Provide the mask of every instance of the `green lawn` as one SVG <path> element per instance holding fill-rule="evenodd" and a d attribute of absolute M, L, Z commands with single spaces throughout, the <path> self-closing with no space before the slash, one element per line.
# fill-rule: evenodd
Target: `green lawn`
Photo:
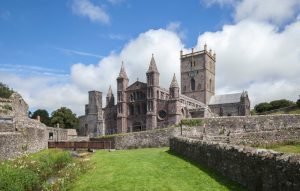
<path fill-rule="evenodd" d="M 86 174 L 80 176 L 75 183 L 73 187 L 73 191 L 98 191 L 111 190 L 120 191 L 124 190 L 133 191 L 155 190 L 160 191 L 168 190 L 181 191 L 188 191 L 199 190 L 203 191 L 208 190 L 243 190 L 236 184 L 229 181 L 223 177 L 218 176 L 205 168 L 200 167 L 189 162 L 179 157 L 173 155 L 168 152 L 168 148 L 154 148 L 150 149 L 143 149 L 116 151 L 111 152 L 105 151 L 98 151 L 91 157 L 91 161 L 93 168 L 89 170 Z"/>
<path fill-rule="evenodd" d="M 296 144 L 292 145 L 280 145 L 268 148 L 279 152 L 290 153 L 300 153 L 300 144 Z"/>

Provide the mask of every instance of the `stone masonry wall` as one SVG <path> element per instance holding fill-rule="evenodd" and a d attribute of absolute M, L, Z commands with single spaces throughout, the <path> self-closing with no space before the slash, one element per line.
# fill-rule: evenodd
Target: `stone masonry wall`
<path fill-rule="evenodd" d="M 0 161 L 2 160 L 11 159 L 22 155 L 36 152 L 40 150 L 48 148 L 48 140 L 45 131 L 45 129 L 36 127 L 32 128 L 33 127 L 27 127 L 29 128 L 24 128 L 17 130 L 19 131 L 11 132 L 1 132 L 0 135 Z"/>
<path fill-rule="evenodd" d="M 227 137 L 230 143 L 237 144 L 251 145 L 264 144 L 271 144 L 280 142 L 291 141 L 300 141 L 300 115 L 267 115 L 265 116 L 249 116 L 231 117 L 227 117 L 209 118 L 203 119 L 204 125 L 199 127 L 199 131 L 203 133 L 203 138 L 207 140 L 212 140 L 210 139 L 216 136 L 220 136 Z"/>
<path fill-rule="evenodd" d="M 208 118 L 200 119 L 203 121 L 203 125 L 195 127 L 183 127 L 182 135 L 186 137 L 190 137 L 208 141 L 221 142 L 229 142 L 233 144 L 251 145 L 270 144 L 288 141 L 300 141 L 300 115 L 276 115 L 272 116 L 259 116 L 237 117 L 228 117 Z M 111 136 L 115 145 L 116 149 L 124 149 L 146 147 L 154 147 L 169 146 L 169 138 L 180 135 L 180 127 L 170 127 L 172 128 L 167 128 L 124 134 Z M 101 138 L 95 140 L 101 141 Z"/>
<path fill-rule="evenodd" d="M 165 128 L 145 131 L 130 133 L 116 135 L 106 136 L 98 138 L 90 138 L 90 141 L 112 141 L 112 145 L 113 145 L 115 149 L 127 149 L 142 148 L 161 147 L 165 147 L 169 146 L 169 139 L 174 136 L 179 136 L 180 134 L 180 128 L 178 127 L 167 127 L 169 128 Z M 201 135 L 198 130 L 198 127 L 185 127 L 187 128 L 183 128 L 183 134 L 190 136 L 190 137 L 195 136 L 200 137 Z"/>
<path fill-rule="evenodd" d="M 193 161 L 210 168 L 231 179 L 239 183 L 247 188 L 247 190 L 261 190 L 268 191 L 285 190 L 294 191 L 299 190 L 300 186 L 300 155 L 294 155 L 275 152 L 270 150 L 258 149 L 242 146 L 236 146 L 220 143 L 207 142 L 196 139 L 185 138 L 181 137 L 175 137 L 170 139 L 170 150 Z"/>

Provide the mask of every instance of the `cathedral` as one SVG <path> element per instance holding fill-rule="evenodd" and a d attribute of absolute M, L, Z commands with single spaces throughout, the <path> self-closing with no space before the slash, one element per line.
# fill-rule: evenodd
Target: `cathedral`
<path fill-rule="evenodd" d="M 215 72 L 216 54 L 212 54 L 212 50 L 208 51 L 206 44 L 203 51 L 193 51 L 184 55 L 182 51 L 180 53 L 180 66 L 181 80 L 179 85 L 175 73 L 168 89 L 161 87 L 159 79 L 160 75 L 153 54 L 146 75 L 147 82 L 142 82 L 138 80 L 129 85 L 129 80 L 123 62 L 117 80 L 117 90 L 116 95 L 117 99 L 115 104 L 115 97 L 110 86 L 106 98 L 106 105 L 102 107 L 102 93 L 98 91 L 89 91 L 89 101 L 85 108 L 85 115 L 79 117 L 80 121 L 80 127 L 79 134 L 83 136 L 88 136 L 93 137 L 101 135 L 132 132 L 148 130 L 160 128 L 179 123 L 182 118 L 196 118 L 226 116 L 245 116 L 250 114 L 250 100 L 246 91 L 238 93 L 221 95 L 215 95 Z"/>

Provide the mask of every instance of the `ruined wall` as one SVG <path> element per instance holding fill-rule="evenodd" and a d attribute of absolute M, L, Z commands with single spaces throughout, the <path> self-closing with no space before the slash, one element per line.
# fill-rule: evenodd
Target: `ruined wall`
<path fill-rule="evenodd" d="M 268 191 L 283 190 L 287 190 L 291 191 L 300 189 L 300 155 L 294 155 L 279 153 L 273 151 L 241 146 L 235 146 L 226 144 L 207 142 L 195 139 L 174 137 L 170 141 L 170 150 L 178 154 L 194 161 L 200 164 L 210 168 L 231 179 L 239 183 L 244 186 L 249 190 L 264 190 Z"/>
<path fill-rule="evenodd" d="M 178 136 L 182 133 L 179 127 L 169 127 L 167 128 L 157 129 L 145 131 L 130 133 L 116 135 L 100 137 L 101 138 L 90 138 L 91 141 L 109 141 L 107 140 L 112 141 L 113 144 L 115 149 L 127 149 L 142 148 L 161 147 L 165 147 L 169 146 L 169 139 L 174 136 Z M 185 127 L 187 128 L 183 128 L 183 134 L 192 137 L 196 136 L 197 137 L 201 137 L 202 135 L 200 131 L 199 133 L 198 127 Z"/>
<path fill-rule="evenodd" d="M 31 128 L 33 127 L 29 127 L 27 128 L 21 128 L 14 132 L 1 132 L 0 135 L 0 160 L 12 159 L 13 158 L 26 154 L 37 152 L 43 149 L 49 148 L 48 147 L 48 140 L 45 131 L 45 129 L 37 127 Z"/>
<path fill-rule="evenodd" d="M 228 142 L 234 144 L 251 145 L 270 144 L 288 141 L 300 141 L 300 115 L 274 115 L 274 116 L 228 117 L 209 118 L 201 119 L 204 124 L 200 126 L 190 127 L 183 126 L 182 131 L 182 136 L 196 138 L 202 140 L 218 142 Z M 181 131 L 180 127 L 169 127 L 160 129 L 139 132 L 122 134 L 120 135 L 111 136 L 116 145 L 116 149 L 122 149 L 146 147 L 160 147 L 169 145 L 169 138 L 180 135 Z M 101 141 L 101 138 L 97 140 Z"/>
<path fill-rule="evenodd" d="M 267 116 L 250 116 L 228 117 L 209 118 L 203 119 L 204 125 L 198 127 L 200 132 L 203 132 L 203 137 L 208 140 L 216 136 L 226 136 L 229 140 L 230 143 L 237 144 L 251 145 L 256 144 L 269 144 L 288 141 L 300 141 L 300 115 L 269 115 Z"/>

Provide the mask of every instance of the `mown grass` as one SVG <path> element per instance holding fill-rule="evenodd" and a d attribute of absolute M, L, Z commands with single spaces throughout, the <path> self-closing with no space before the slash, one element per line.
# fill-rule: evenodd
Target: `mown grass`
<path fill-rule="evenodd" d="M 208 190 L 243 190 L 239 186 L 223 177 L 219 176 L 207 169 L 196 165 L 186 160 L 172 154 L 168 152 L 168 148 L 154 148 L 150 149 L 143 149 L 116 151 L 111 152 L 107 151 L 97 151 L 91 158 L 93 168 L 79 178 L 73 186 L 73 191 L 102 191 L 106 190 L 113 191 L 122 191 L 126 190 L 131 191 L 148 191 L 153 190 L 162 191 L 166 190 L 171 191 L 186 191 L 199 190 L 203 191 Z"/>
<path fill-rule="evenodd" d="M 26 156 L 21 157 L 14 160 L 5 161 L 0 163 L 0 191 L 47 191 L 58 191 L 67 190 L 71 184 L 76 178 L 79 174 L 84 173 L 88 166 L 85 162 L 73 158 L 69 152 L 57 149 L 50 149 L 48 150 L 44 150 L 40 152 Z"/>

